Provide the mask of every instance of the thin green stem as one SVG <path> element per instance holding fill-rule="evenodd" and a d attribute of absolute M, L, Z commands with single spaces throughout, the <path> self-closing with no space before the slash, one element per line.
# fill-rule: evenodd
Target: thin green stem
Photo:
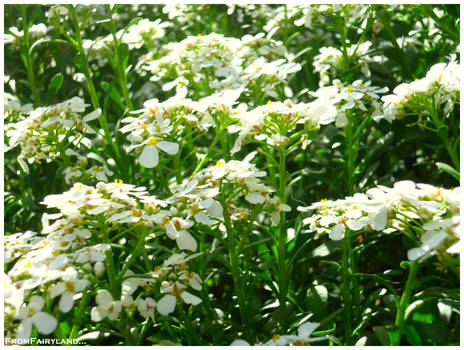
<path fill-rule="evenodd" d="M 36 78 L 34 72 L 32 61 L 30 54 L 30 44 L 28 30 L 29 30 L 27 18 L 27 5 L 22 5 L 21 7 L 22 17 L 22 21 L 24 37 L 24 47 L 25 49 L 21 56 L 25 65 L 30 86 L 34 101 L 34 106 L 37 107 L 41 105 L 41 100 L 39 92 L 36 85 Z"/>
<path fill-rule="evenodd" d="M 342 287 L 341 285 L 344 307 L 344 311 L 345 325 L 344 323 L 345 331 L 345 345 L 352 345 L 351 334 L 351 321 L 352 323 L 351 314 L 351 292 L 350 288 L 351 274 L 349 260 L 349 256 L 351 248 L 350 236 L 349 232 L 345 232 L 345 235 L 342 240 Z"/>
<path fill-rule="evenodd" d="M 415 282 L 417 272 L 420 264 L 416 261 L 409 263 L 409 273 L 404 292 L 403 292 L 397 311 L 396 317 L 395 324 L 400 330 L 402 332 L 406 321 L 405 316 L 406 310 L 409 305 L 411 296 Z M 402 340 L 399 337 L 398 341 Z M 398 344 L 391 344 L 394 345 L 400 345 Z"/>
<path fill-rule="evenodd" d="M 227 234 L 227 247 L 229 255 L 231 269 L 234 285 L 235 292 L 237 296 L 239 304 L 239 308 L 242 324 L 245 333 L 248 334 L 248 328 L 246 327 L 247 321 L 247 310 L 245 300 L 245 295 L 243 291 L 243 286 L 241 282 L 240 276 L 239 263 L 237 251 L 234 238 L 234 234 L 230 219 L 230 215 L 228 207 L 226 200 L 223 195 L 221 202 L 224 212 L 224 223 L 226 228 Z"/>
<path fill-rule="evenodd" d="M 81 319 L 84 313 L 86 308 L 90 301 L 91 297 L 91 293 L 90 293 L 86 290 L 84 290 L 82 296 L 79 306 L 77 315 L 73 320 L 73 326 L 70 333 L 68 337 L 68 339 L 75 339 L 80 328 Z"/>
<path fill-rule="evenodd" d="M 195 173 L 202 169 L 202 168 L 210 158 L 211 156 L 211 154 L 215 146 L 219 140 L 222 133 L 220 132 L 216 132 L 214 138 L 207 151 L 207 152 L 204 157 L 198 164 L 195 169 L 194 172 Z"/>
<path fill-rule="evenodd" d="M 188 345 L 194 345 L 195 341 L 194 328 L 190 318 L 183 308 L 183 304 L 177 303 L 177 309 L 179 313 L 185 322 L 185 328 L 187 337 Z"/>
<path fill-rule="evenodd" d="M 114 43 L 115 65 L 114 69 L 118 78 L 119 83 L 124 99 L 129 110 L 133 110 L 133 105 L 129 95 L 127 84 L 127 77 L 125 68 L 121 59 L 121 55 L 119 42 L 116 33 L 116 27 L 113 18 L 113 14 L 111 5 L 108 5 L 109 9 L 110 21 L 110 28 L 113 38 Z"/>
<path fill-rule="evenodd" d="M 286 222 L 286 214 L 283 210 L 280 215 L 278 245 L 278 256 L 279 278 L 279 298 L 280 320 L 280 326 L 282 334 L 287 334 L 287 312 L 286 307 L 288 288 L 288 281 L 286 261 L 286 245 L 287 241 Z M 279 151 L 279 191 L 281 203 L 286 203 L 287 194 L 286 193 L 287 182 L 286 163 L 286 151 L 284 146 L 280 146 Z"/>

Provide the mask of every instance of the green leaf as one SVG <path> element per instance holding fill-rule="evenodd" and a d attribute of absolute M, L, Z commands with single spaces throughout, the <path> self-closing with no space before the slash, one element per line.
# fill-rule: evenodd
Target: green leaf
<path fill-rule="evenodd" d="M 407 324 L 405 327 L 405 329 L 406 337 L 410 345 L 422 345 L 422 342 L 421 337 L 418 333 L 415 327 Z"/>
<path fill-rule="evenodd" d="M 444 141 L 444 140 L 448 140 L 448 127 L 445 125 L 441 125 L 439 129 L 437 130 L 437 134 L 440 138 L 440 139 Z"/>
<path fill-rule="evenodd" d="M 430 338 L 438 345 L 446 345 L 448 344 L 448 340 L 450 337 L 450 333 L 447 327 L 444 326 L 440 324 L 431 323 L 433 324 L 423 324 L 422 327 L 423 331 L 426 336 Z"/>
<path fill-rule="evenodd" d="M 80 53 L 73 58 L 73 62 L 77 68 L 78 68 L 80 72 L 82 72 L 84 71 L 85 61 L 84 63 L 84 58 Z"/>
<path fill-rule="evenodd" d="M 126 70 L 130 51 L 128 45 L 124 43 L 123 43 L 119 45 L 119 51 L 121 63 L 124 71 Z"/>
<path fill-rule="evenodd" d="M 63 75 L 60 73 L 55 74 L 50 81 L 48 88 L 49 92 L 52 91 L 56 93 L 60 88 L 62 84 L 63 80 Z"/>
<path fill-rule="evenodd" d="M 375 333 L 381 344 L 385 346 L 389 346 L 400 343 L 401 334 L 399 329 L 395 326 L 378 326 L 373 328 Z"/>
<path fill-rule="evenodd" d="M 341 244 L 340 241 L 330 241 L 326 243 L 321 245 L 315 249 L 310 253 L 310 257 L 324 257 L 328 256 L 335 250 L 339 248 Z"/>
<path fill-rule="evenodd" d="M 458 171 L 451 166 L 447 164 L 440 162 L 436 162 L 435 164 L 439 169 L 444 171 L 449 174 L 455 178 L 459 181 L 460 181 L 460 175 L 459 171 Z"/>
<path fill-rule="evenodd" d="M 314 313 L 316 320 L 320 320 L 327 315 L 327 310 L 328 292 L 326 287 L 322 285 L 318 285 L 320 286 L 315 286 L 308 289 L 306 298 L 306 302 L 309 310 Z"/>

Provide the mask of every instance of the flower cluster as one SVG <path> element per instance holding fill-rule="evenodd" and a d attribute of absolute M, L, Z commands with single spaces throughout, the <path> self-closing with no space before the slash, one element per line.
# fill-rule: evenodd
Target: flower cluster
<path fill-rule="evenodd" d="M 234 153 L 240 150 L 243 142 L 248 138 L 260 141 L 264 141 L 268 144 L 274 146 L 282 146 L 287 144 L 289 136 L 294 132 L 297 125 L 302 124 L 309 130 L 316 130 L 322 125 L 328 124 L 334 121 L 337 111 L 330 101 L 326 99 L 318 99 L 310 103 L 294 103 L 289 100 L 282 102 L 275 102 L 269 101 L 266 105 L 260 106 L 250 111 L 236 114 L 238 124 L 229 126 L 228 131 L 232 133 L 239 133 L 231 152 Z"/>
<path fill-rule="evenodd" d="M 303 211 L 317 210 L 315 214 L 305 219 L 303 223 L 309 226 L 308 232 L 315 232 L 319 235 L 328 234 L 331 240 L 341 240 L 349 230 L 357 233 L 362 232 L 382 231 L 386 232 L 397 231 L 408 232 L 412 231 L 417 234 L 421 245 L 408 251 L 408 259 L 413 260 L 424 260 L 436 251 L 447 250 L 448 253 L 455 253 L 459 239 L 460 225 L 460 187 L 449 190 L 425 184 L 416 184 L 411 181 L 399 181 L 391 188 L 380 186 L 370 189 L 364 194 L 358 193 L 352 196 L 333 201 L 325 199 L 315 203 L 308 207 L 299 207 L 298 210 Z"/>
<path fill-rule="evenodd" d="M 19 121 L 6 125 L 6 135 L 9 139 L 9 149 L 13 148 L 19 145 L 22 149 L 18 160 L 25 171 L 28 172 L 28 166 L 24 159 L 28 160 L 29 163 L 45 160 L 49 161 L 60 156 L 63 157 L 68 144 L 73 144 L 76 146 L 80 144 L 85 144 L 90 145 L 90 140 L 85 138 L 85 134 L 94 133 L 92 128 L 86 123 L 99 117 L 101 113 L 100 108 L 82 117 L 82 114 L 88 105 L 80 98 L 74 96 L 74 98 L 52 106 L 36 108 Z"/>
<path fill-rule="evenodd" d="M 393 94 L 385 96 L 381 99 L 384 103 L 384 118 L 390 122 L 405 113 L 409 112 L 421 114 L 425 111 L 430 111 L 429 101 L 431 97 L 437 107 L 445 103 L 444 111 L 446 115 L 453 107 L 455 102 L 459 100 L 460 92 L 460 64 L 454 61 L 447 63 L 439 63 L 432 66 L 424 78 L 408 83 L 403 83 L 399 85 L 393 90 Z"/>
<path fill-rule="evenodd" d="M 20 30 L 14 26 L 9 29 L 10 34 L 4 34 L 4 40 L 5 44 L 11 44 L 15 48 L 19 48 L 24 40 L 24 31 Z M 42 23 L 38 23 L 40 24 L 35 24 L 30 27 L 28 31 L 29 40 L 33 42 L 45 37 L 47 34 L 48 29 L 46 25 Z"/>
<path fill-rule="evenodd" d="M 236 90 L 225 90 L 197 101 L 189 99 L 174 97 L 162 102 L 155 99 L 149 100 L 144 103 L 144 108 L 133 113 L 140 114 L 136 117 L 126 117 L 120 121 L 126 125 L 119 130 L 123 133 L 128 133 L 127 139 L 132 143 L 127 149 L 128 152 L 134 151 L 140 154 L 140 164 L 148 168 L 156 167 L 159 160 L 158 149 L 172 155 L 179 153 L 179 144 L 165 140 L 167 139 L 178 139 L 187 131 L 193 129 L 204 131 L 215 125 L 219 127 L 227 122 L 236 111 L 233 107 L 241 92 Z"/>
<path fill-rule="evenodd" d="M 152 53 L 144 57 L 139 63 L 142 69 L 151 73 L 151 80 L 163 82 L 163 90 L 168 91 L 176 87 L 176 95 L 183 97 L 196 91 L 212 89 L 217 92 L 226 89 L 256 89 L 264 91 L 268 95 L 277 97 L 274 88 L 278 83 L 285 81 L 289 74 L 300 70 L 300 65 L 285 59 L 286 51 L 282 43 L 265 38 L 263 33 L 254 36 L 246 35 L 240 39 L 231 37 L 226 37 L 220 34 L 212 33 L 207 35 L 190 36 L 178 43 L 169 43 L 161 48 L 159 54 Z M 201 89 L 195 87 L 207 86 Z"/>
<path fill-rule="evenodd" d="M 340 70 L 345 69 L 351 69 L 354 67 L 343 67 L 343 63 L 347 61 L 344 58 L 344 53 L 341 49 L 334 47 L 322 47 L 317 56 L 315 56 L 313 64 L 315 71 L 319 73 L 320 77 L 319 86 L 325 86 L 335 77 Z M 370 50 L 373 43 L 367 41 L 360 44 L 354 44 L 346 48 L 346 55 L 352 64 L 359 68 L 365 77 L 370 77 L 371 73 L 368 64 L 372 62 L 380 63 L 386 59 L 380 55 L 372 55 Z"/>
<path fill-rule="evenodd" d="M 142 19 L 128 28 L 129 29 L 122 29 L 116 33 L 116 37 L 119 42 L 128 45 L 129 50 L 139 49 L 143 46 L 151 50 L 165 34 L 165 28 L 171 26 L 171 23 L 163 22 L 159 19 L 152 21 L 146 19 Z M 83 46 L 86 53 L 90 58 L 97 61 L 100 67 L 107 63 L 109 54 L 110 56 L 114 45 L 114 38 L 112 34 L 108 35 L 94 40 L 85 39 L 83 42 Z"/>
<path fill-rule="evenodd" d="M 287 346 L 291 345 L 302 346 L 309 345 L 313 342 L 326 339 L 326 337 L 312 338 L 311 339 L 311 335 L 314 331 L 319 325 L 319 323 L 311 322 L 304 322 L 299 326 L 298 331 L 298 335 L 284 335 L 276 334 L 268 341 L 264 343 L 260 344 L 254 344 L 260 346 Z M 229 345 L 234 346 L 251 346 L 247 341 L 241 339 L 237 339 Z"/>
<path fill-rule="evenodd" d="M 381 88 L 372 85 L 370 81 L 364 82 L 361 80 L 355 80 L 352 84 L 345 86 L 339 79 L 334 79 L 331 86 L 325 86 L 321 87 L 315 92 L 309 92 L 310 95 L 320 99 L 330 101 L 337 109 L 337 114 L 335 124 L 338 127 L 342 127 L 346 126 L 348 119 L 346 114 L 348 110 L 353 110 L 357 112 L 357 114 L 370 114 L 373 119 L 377 121 L 383 117 L 379 94 L 382 94 L 388 91 L 387 87 Z"/>

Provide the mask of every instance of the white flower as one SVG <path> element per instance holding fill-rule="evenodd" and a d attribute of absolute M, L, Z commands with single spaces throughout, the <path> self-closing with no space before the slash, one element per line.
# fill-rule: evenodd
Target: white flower
<path fill-rule="evenodd" d="M 173 312 L 175 308 L 177 301 L 178 295 L 186 304 L 198 305 L 201 301 L 201 299 L 190 293 L 185 290 L 186 286 L 182 284 L 177 282 L 171 285 L 170 284 L 163 288 L 162 289 L 163 292 L 168 293 L 159 300 L 156 306 L 159 313 L 163 315 L 167 315 Z"/>
<path fill-rule="evenodd" d="M 96 300 L 97 306 L 93 307 L 91 311 L 91 319 L 95 322 L 99 322 L 107 317 L 110 320 L 114 320 L 118 317 L 122 307 L 121 301 L 114 301 L 109 291 L 102 289 L 97 292 Z"/>
<path fill-rule="evenodd" d="M 38 332 L 46 335 L 52 333 L 55 329 L 57 325 L 57 322 L 55 318 L 47 313 L 41 311 L 45 304 L 45 300 L 41 296 L 33 295 L 30 299 L 29 303 L 20 307 L 14 316 L 21 321 L 20 325 L 17 332 L 17 339 L 26 340 L 30 337 L 33 325 L 37 328 Z"/>
<path fill-rule="evenodd" d="M 155 321 L 154 316 L 154 309 L 156 305 L 156 304 L 155 300 L 149 297 L 148 297 L 144 299 L 139 299 L 137 302 L 137 309 L 141 315 L 142 316 L 146 318 L 150 317 L 153 321 L 154 322 Z"/>
<path fill-rule="evenodd" d="M 77 271 L 70 267 L 63 272 L 62 276 L 63 282 L 53 285 L 50 289 L 50 298 L 55 298 L 56 296 L 61 295 L 59 303 L 60 312 L 61 311 L 66 313 L 72 309 L 74 302 L 74 295 L 83 290 L 89 285 L 89 281 L 84 279 L 77 279 Z"/>
<path fill-rule="evenodd" d="M 144 142 L 145 146 L 140 156 L 139 161 L 141 165 L 147 168 L 152 168 L 156 167 L 159 161 L 158 149 L 160 149 L 168 154 L 173 155 L 177 153 L 179 149 L 179 145 L 176 143 L 164 141 L 159 141 L 156 137 L 152 136 Z"/>

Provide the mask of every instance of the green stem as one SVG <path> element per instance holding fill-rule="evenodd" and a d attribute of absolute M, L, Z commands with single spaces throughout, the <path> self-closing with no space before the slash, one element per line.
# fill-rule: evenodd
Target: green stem
<path fill-rule="evenodd" d="M 74 26 L 77 41 L 76 42 L 78 51 L 82 58 L 83 68 L 83 74 L 85 75 L 86 79 L 87 88 L 90 95 L 92 104 L 95 109 L 101 108 L 100 106 L 94 85 L 92 79 L 87 57 L 84 50 L 82 42 L 81 31 L 77 17 L 76 12 L 74 5 L 70 5 L 70 10 Z M 106 134 L 106 131 L 103 124 L 101 120 L 102 127 L 105 131 Z"/>
<path fill-rule="evenodd" d="M 112 10 L 111 5 L 108 5 L 109 9 L 110 21 L 110 27 L 113 38 L 114 43 L 115 65 L 115 71 L 117 75 L 119 83 L 124 99 L 129 110 L 133 110 L 133 105 L 128 93 L 126 71 L 121 60 L 120 49 L 119 42 L 116 35 L 116 27 L 113 18 L 113 14 Z"/>
<path fill-rule="evenodd" d="M 353 139 L 353 123 L 351 114 L 347 110 L 347 117 L 348 121 L 345 130 L 346 145 L 347 159 L 347 169 L 346 167 L 347 175 L 348 186 L 347 193 L 349 196 L 353 195 L 355 191 L 354 176 L 354 162 Z"/>
<path fill-rule="evenodd" d="M 278 245 L 278 256 L 279 278 L 279 298 L 280 320 L 280 326 L 282 334 L 287 334 L 287 312 L 286 307 L 288 288 L 287 270 L 286 261 L 286 245 L 287 241 L 286 222 L 286 214 L 283 210 L 280 215 Z M 279 191 L 281 203 L 286 203 L 286 188 L 287 184 L 286 161 L 286 151 L 284 146 L 280 146 L 279 151 Z"/>
<path fill-rule="evenodd" d="M 230 216 L 227 204 L 225 199 L 223 196 L 221 203 L 223 207 L 224 213 L 224 223 L 226 228 L 227 234 L 227 247 L 229 255 L 231 269 L 234 285 L 235 292 L 237 296 L 239 304 L 239 308 L 242 324 L 244 328 L 245 333 L 248 334 L 248 328 L 246 328 L 247 320 L 247 312 L 245 300 L 245 294 L 244 294 L 240 277 L 239 263 L 237 251 L 234 238 L 234 235 L 230 219 Z"/>
<path fill-rule="evenodd" d="M 41 101 L 39 92 L 36 86 L 36 80 L 32 63 L 32 60 L 30 54 L 30 45 L 28 31 L 29 30 L 27 18 L 27 5 L 21 6 L 22 17 L 22 21 L 24 37 L 24 42 L 25 52 L 21 56 L 27 71 L 27 74 L 34 101 L 34 106 L 37 107 L 41 105 Z"/>
<path fill-rule="evenodd" d="M 188 345 L 194 345 L 195 343 L 194 338 L 195 340 L 194 329 L 194 328 L 190 318 L 187 313 L 183 310 L 183 305 L 179 303 L 177 303 L 177 308 L 179 313 L 184 320 L 185 322 L 185 328 L 187 337 Z"/>
<path fill-rule="evenodd" d="M 77 317 L 73 319 L 73 326 L 69 335 L 68 339 L 75 339 L 79 330 L 80 326 L 80 322 L 83 314 L 84 314 L 86 308 L 90 301 L 91 297 L 91 293 L 87 292 L 89 291 L 84 290 L 82 296 L 79 306 L 78 310 Z"/>
<path fill-rule="evenodd" d="M 406 321 L 405 316 L 406 310 L 409 305 L 410 299 L 412 293 L 416 275 L 420 264 L 416 261 L 409 263 L 409 273 L 404 292 L 403 292 L 397 311 L 396 317 L 395 324 L 400 330 L 402 332 Z M 401 339 L 396 340 L 399 342 Z M 398 344 L 391 344 L 394 345 L 400 345 Z"/>
<path fill-rule="evenodd" d="M 435 96 L 432 95 L 433 101 L 430 107 L 430 114 L 433 122 L 436 128 L 437 133 L 439 137 L 442 141 L 453 163 L 453 165 L 458 172 L 460 171 L 460 162 L 459 157 L 457 153 L 452 146 L 449 139 L 448 130 L 442 120 L 438 116 L 437 106 L 435 104 Z M 438 132 L 443 127 L 446 129 L 445 132 Z"/>
<path fill-rule="evenodd" d="M 219 131 L 220 132 L 216 132 L 214 138 L 207 151 L 207 152 L 204 157 L 198 164 L 194 171 L 194 173 L 195 173 L 202 169 L 202 168 L 206 163 L 209 159 L 214 148 L 216 144 L 219 140 L 222 133 Z"/>
<path fill-rule="evenodd" d="M 351 248 L 350 235 L 348 230 L 342 240 L 342 294 L 344 306 L 344 312 L 345 322 L 344 326 L 345 330 L 345 345 L 351 345 L 351 293 L 350 287 L 351 273 L 349 263 L 349 256 Z"/>

